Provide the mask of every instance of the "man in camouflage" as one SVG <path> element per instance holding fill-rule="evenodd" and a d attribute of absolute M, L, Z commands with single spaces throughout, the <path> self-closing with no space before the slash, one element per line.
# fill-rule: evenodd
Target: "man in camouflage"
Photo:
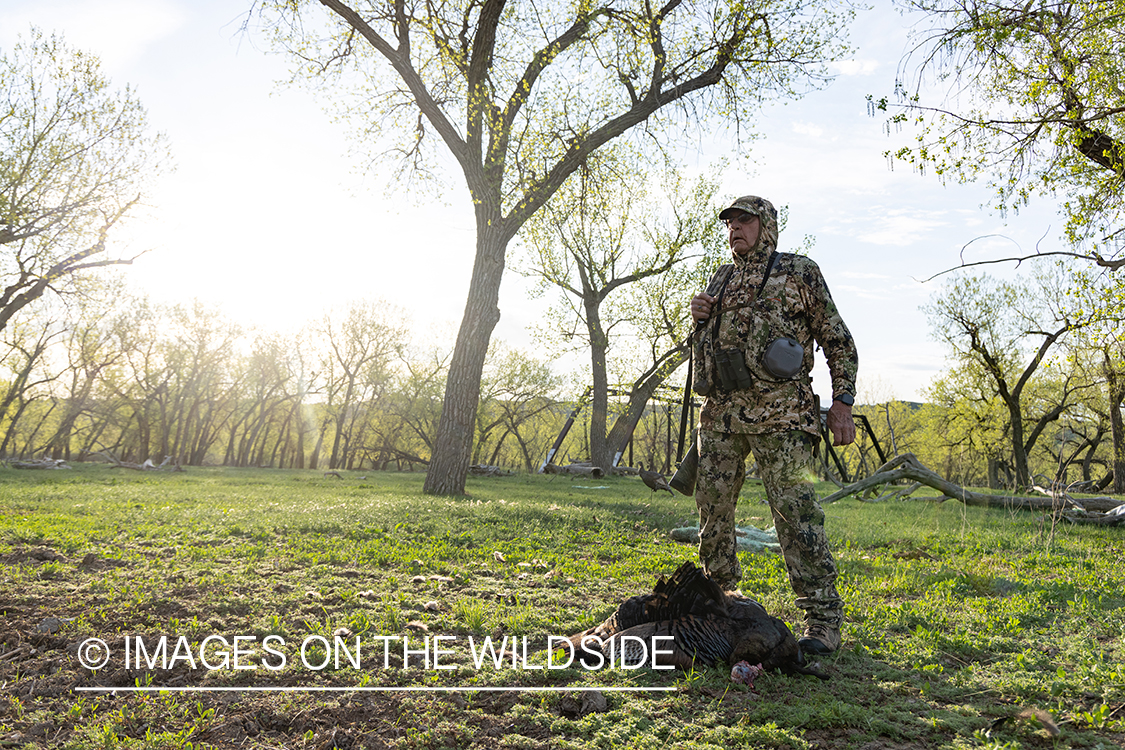
<path fill-rule="evenodd" d="M 806 611 L 806 632 L 799 642 L 806 653 L 827 654 L 839 648 L 843 603 L 836 589 L 836 569 L 824 529 L 824 515 L 809 477 L 819 434 L 819 409 L 811 384 L 814 342 L 824 350 L 831 374 L 834 399 L 826 418 L 836 446 L 852 442 L 856 434 L 851 412 L 858 362 L 854 341 L 839 314 L 817 265 L 806 257 L 776 251 L 778 236 L 777 211 L 768 200 L 746 195 L 721 212 L 719 218 L 726 223 L 734 262 L 721 267 L 705 291 L 692 299 L 691 307 L 696 326 L 694 387 L 705 396 L 698 433 L 699 466 L 695 496 L 700 515 L 700 558 L 705 571 L 727 589 L 735 589 L 741 577 L 735 538 L 735 510 L 745 474 L 745 459 L 753 452 L 763 481 L 797 605 Z M 786 368 L 766 353 L 779 338 L 792 354 Z M 729 363 L 746 368 L 732 381 Z"/>

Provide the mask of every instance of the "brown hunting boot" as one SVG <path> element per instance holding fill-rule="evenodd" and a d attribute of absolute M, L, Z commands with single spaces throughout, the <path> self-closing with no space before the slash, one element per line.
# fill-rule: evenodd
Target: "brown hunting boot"
<path fill-rule="evenodd" d="M 799 639 L 798 644 L 804 654 L 818 655 L 828 655 L 838 650 L 841 643 L 840 631 L 838 626 L 818 620 L 808 622 L 804 635 Z"/>

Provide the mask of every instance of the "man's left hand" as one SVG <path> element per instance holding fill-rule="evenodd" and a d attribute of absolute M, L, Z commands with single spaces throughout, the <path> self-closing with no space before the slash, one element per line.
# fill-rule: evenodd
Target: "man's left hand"
<path fill-rule="evenodd" d="M 852 407 L 838 400 L 834 400 L 827 413 L 827 426 L 833 437 L 833 445 L 846 445 L 855 441 L 856 430 L 852 414 Z"/>

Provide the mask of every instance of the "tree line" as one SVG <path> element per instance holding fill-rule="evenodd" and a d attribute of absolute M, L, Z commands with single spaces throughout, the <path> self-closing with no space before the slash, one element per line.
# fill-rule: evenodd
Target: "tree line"
<path fill-rule="evenodd" d="M 377 302 L 360 302 L 326 314 L 295 336 L 249 332 L 203 304 L 165 305 L 125 296 L 114 302 L 104 292 L 64 306 L 56 305 L 5 330 L 3 361 L 12 377 L 0 382 L 0 454 L 82 460 L 98 456 L 130 462 L 171 460 L 182 465 L 212 464 L 337 469 L 421 466 L 428 458 L 448 354 L 407 340 L 400 316 Z M 510 353 L 493 358 L 494 390 L 487 395 L 489 404 L 506 392 L 516 394 L 493 426 L 482 427 L 481 453 L 504 441 L 534 443 L 527 421 L 550 402 L 554 381 L 544 365 Z"/>
<path fill-rule="evenodd" d="M 412 326 L 403 312 L 379 301 L 362 301 L 327 312 L 293 335 L 247 331 L 214 308 L 201 304 L 160 304 L 112 286 L 41 306 L 4 329 L 0 343 L 0 457 L 159 463 L 165 459 L 183 466 L 215 465 L 344 470 L 423 470 L 431 459 L 452 343 L 411 337 Z M 549 362 L 497 342 L 489 349 L 475 426 L 473 463 L 536 472 L 575 404 Z M 650 408 L 636 429 L 636 457 L 653 465 L 667 464 L 671 413 L 667 407 Z M 585 410 L 559 456 L 562 461 L 589 456 L 589 410 Z"/>
<path fill-rule="evenodd" d="M 246 330 L 205 304 L 167 305 L 132 296 L 113 284 L 40 307 L 4 330 L 0 355 L 0 456 L 159 463 L 166 457 L 178 465 L 215 465 L 342 470 L 422 470 L 430 463 L 452 343 L 418 337 L 404 312 L 379 301 L 362 301 L 327 312 L 292 335 Z M 1104 316 L 1105 305 L 1091 320 L 1066 291 L 1074 280 L 1045 271 L 1028 281 L 999 281 L 985 276 L 958 278 L 934 295 L 927 307 L 936 335 L 947 337 L 952 365 L 930 384 L 926 404 L 896 400 L 862 384 L 857 413 L 865 416 L 872 431 L 860 430 L 856 444 L 837 452 L 851 478 L 871 473 L 880 464 L 873 438 L 888 456 L 910 452 L 950 481 L 966 486 L 1017 488 L 1059 482 L 1078 490 L 1122 492 L 1114 479 L 1122 464 L 1121 385 L 1125 378 L 1125 339 Z M 572 412 L 578 414 L 556 461 L 589 460 L 600 420 L 593 412 L 581 375 L 566 383 L 547 360 L 495 343 L 487 360 L 475 425 L 473 463 L 535 473 Z M 657 390 L 621 447 L 620 464 L 674 471 L 683 366 Z M 610 419 L 629 415 L 630 391 L 610 389 Z M 1000 314 L 1018 298 L 1020 314 Z M 839 473 L 825 460 L 824 476 Z"/>

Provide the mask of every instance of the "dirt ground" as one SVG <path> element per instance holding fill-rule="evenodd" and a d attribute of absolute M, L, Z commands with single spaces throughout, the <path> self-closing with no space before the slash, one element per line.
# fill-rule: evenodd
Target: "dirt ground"
<path fill-rule="evenodd" d="M 137 740 L 147 746 L 172 747 L 194 746 L 283 748 L 498 747 L 502 744 L 528 748 L 549 747 L 550 728 L 544 726 L 543 701 L 554 715 L 574 718 L 592 709 L 579 693 L 532 694 L 512 691 L 407 693 L 397 692 L 187 692 L 183 693 L 85 692 L 78 688 L 144 685 L 167 687 L 210 686 L 209 675 L 201 678 L 183 663 L 170 670 L 125 669 L 115 660 L 95 673 L 81 665 L 77 652 L 86 638 L 99 637 L 115 655 L 124 652 L 126 634 L 136 632 L 139 623 L 190 616 L 189 608 L 199 593 L 186 581 L 177 582 L 174 600 L 163 600 L 131 615 L 103 607 L 104 601 L 83 591 L 83 582 L 127 563 L 89 553 L 76 561 L 46 546 L 20 548 L 0 558 L 2 566 L 21 566 L 32 573 L 0 589 L 0 612 L 5 613 L 0 641 L 0 680 L 5 697 L 0 703 L 0 721 L 7 729 L 0 737 L 0 747 L 122 746 L 104 743 L 101 731 L 112 730 L 120 740 Z M 329 671 L 310 680 L 308 674 L 283 676 L 254 674 L 254 687 L 355 687 L 354 674 L 340 680 Z M 97 631 L 69 632 L 74 618 L 100 607 Z M 37 578 L 33 573 L 49 563 L 75 571 L 57 580 Z M 535 713 L 511 711 L 521 702 L 538 707 Z M 221 614 L 206 622 L 221 628 Z"/>

